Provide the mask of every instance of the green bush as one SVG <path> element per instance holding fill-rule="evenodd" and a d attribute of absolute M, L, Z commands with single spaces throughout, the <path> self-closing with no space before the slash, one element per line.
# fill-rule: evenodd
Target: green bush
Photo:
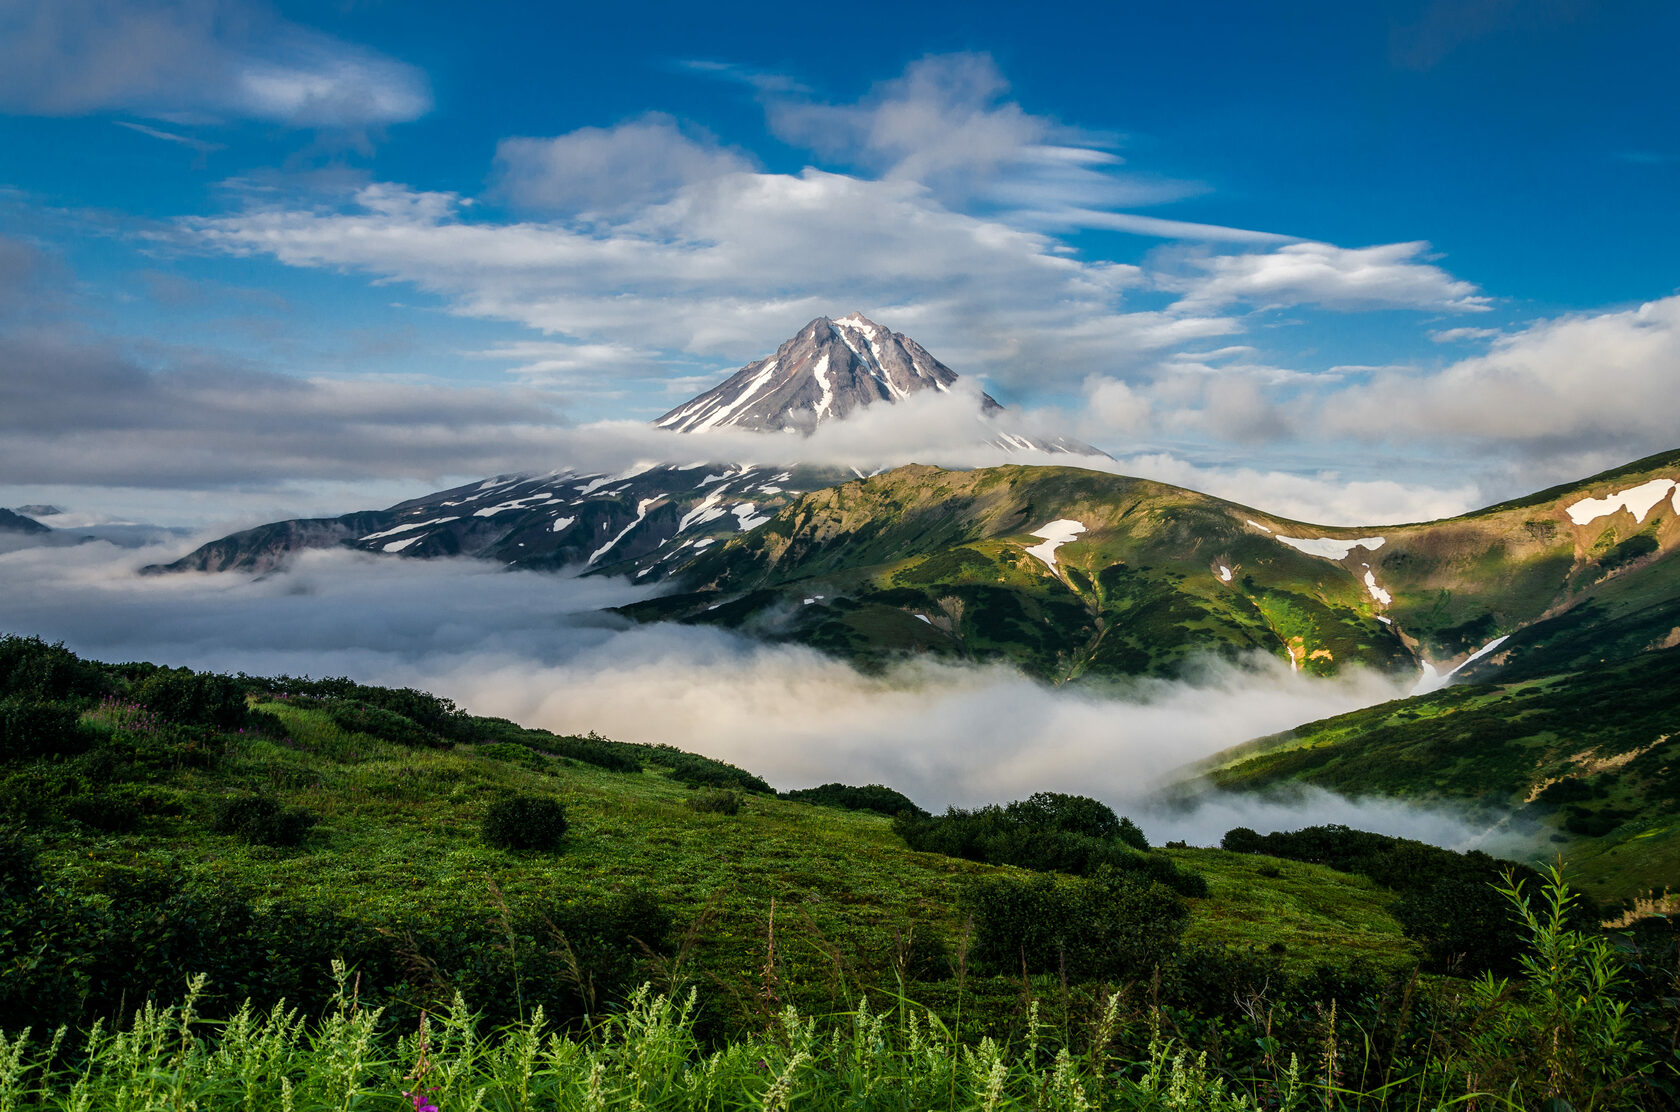
<path fill-rule="evenodd" d="M 993 805 L 972 810 L 949 808 L 944 816 L 920 817 L 902 812 L 894 820 L 894 829 L 912 849 L 990 863 L 1089 877 L 1102 869 L 1145 875 L 1188 897 L 1199 898 L 1208 894 L 1205 879 L 1176 865 L 1170 858 L 1138 849 L 1136 843 L 1148 844 L 1140 830 L 1096 800 L 1053 793 L 1042 793 L 1003 807 Z"/>
<path fill-rule="evenodd" d="M 836 782 L 805 789 L 798 789 L 779 793 L 781 799 L 818 805 L 873 812 L 890 817 L 905 813 L 927 818 L 928 813 L 900 792 L 880 784 L 871 784 L 860 787 Z"/>
<path fill-rule="evenodd" d="M 548 796 L 513 795 L 494 801 L 488 808 L 481 826 L 483 840 L 488 844 L 502 849 L 552 852 L 558 850 L 568 827 L 564 806 L 557 800 Z"/>
<path fill-rule="evenodd" d="M 705 813 L 718 813 L 730 816 L 738 814 L 742 805 L 742 794 L 738 791 L 730 789 L 711 789 L 697 791 L 688 797 L 686 806 L 695 811 Z"/>
<path fill-rule="evenodd" d="M 26 760 L 52 755 L 80 753 L 88 749 L 91 739 L 80 725 L 78 711 L 63 704 L 12 697 L 0 700 L 0 762 Z"/>
<path fill-rule="evenodd" d="M 56 701 L 77 698 L 92 698 L 103 692 L 109 685 L 99 665 L 81 660 L 60 643 L 48 644 L 39 637 L 0 636 L 0 696 L 18 696 L 28 700 Z"/>
<path fill-rule="evenodd" d="M 1174 892 L 1153 880 L 1105 871 L 1088 880 L 1048 876 L 983 878 L 970 883 L 961 900 L 974 919 L 973 952 L 976 960 L 1000 973 L 1065 973 L 1071 979 L 1130 979 L 1143 977 L 1173 954 L 1189 918 L 1188 908 Z"/>
<path fill-rule="evenodd" d="M 210 673 L 195 673 L 185 669 L 160 669 L 140 681 L 133 690 L 134 701 L 172 723 L 204 726 L 223 731 L 237 730 L 245 723 L 247 710 L 245 687 L 232 677 Z"/>
<path fill-rule="evenodd" d="M 91 828 L 109 833 L 121 833 L 133 831 L 141 821 L 140 809 L 133 799 L 111 793 L 86 793 L 67 797 L 59 802 L 58 811 L 61 816 Z"/>
<path fill-rule="evenodd" d="M 396 744 L 414 747 L 447 747 L 451 742 L 403 715 L 359 700 L 341 699 L 323 700 L 322 707 L 334 724 L 343 730 L 360 733 Z"/>
<path fill-rule="evenodd" d="M 38 847 L 20 826 L 0 823 L 0 900 L 24 898 L 42 884 L 43 878 L 38 859 Z"/>
<path fill-rule="evenodd" d="M 274 797 L 265 795 L 253 795 L 223 799 L 217 802 L 210 827 L 214 832 L 242 837 L 249 842 L 278 847 L 299 846 L 318 819 L 306 809 L 287 807 Z"/>
<path fill-rule="evenodd" d="M 1255 853 L 1324 865 L 1338 870 L 1362 875 L 1401 894 L 1393 910 L 1405 934 L 1423 944 L 1429 969 L 1466 975 L 1488 970 L 1515 970 L 1523 939 L 1496 886 L 1508 870 L 1519 879 L 1539 883 L 1540 875 L 1533 869 L 1477 851 L 1461 853 L 1417 841 L 1332 825 L 1261 835 L 1246 827 L 1234 828 L 1223 837 L 1221 847 L 1232 852 Z M 1598 919 L 1596 905 L 1582 897 L 1572 908 L 1583 929 Z"/>

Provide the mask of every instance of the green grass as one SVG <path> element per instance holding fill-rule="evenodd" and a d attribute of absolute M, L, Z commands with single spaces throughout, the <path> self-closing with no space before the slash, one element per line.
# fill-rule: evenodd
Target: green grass
<path fill-rule="evenodd" d="M 582 901 L 639 888 L 654 893 L 681 929 L 695 928 L 688 975 L 716 987 L 737 1015 L 746 1013 L 774 914 L 781 941 L 779 974 L 793 997 L 815 1007 L 840 1006 L 860 989 L 893 982 L 895 963 L 911 937 L 936 954 L 932 976 L 952 977 L 965 930 L 958 894 L 967 877 L 1013 871 L 907 849 L 883 816 L 747 794 L 738 815 L 696 811 L 687 804 L 695 793 L 652 767 L 640 773 L 614 772 L 521 749 L 514 761 L 468 747 L 413 750 L 342 730 L 322 711 L 270 701 L 256 706 L 284 722 L 291 744 L 243 734 L 213 769 L 181 769 L 167 787 L 183 814 L 130 834 L 65 833 L 47 838 L 45 860 L 75 886 L 95 887 L 110 870 L 148 866 L 261 903 L 274 900 L 381 921 L 396 921 L 430 907 L 445 907 L 491 918 L 500 898 L 525 906 Z M 1403 965 L 1415 954 L 1384 909 L 1387 896 L 1361 880 L 1316 867 L 1285 862 L 1278 877 L 1257 876 L 1252 862 L 1218 850 L 1170 850 L 1183 865 L 1207 872 L 1214 894 L 1193 902 L 1189 940 L 1251 950 L 1283 943 L 1285 961 L 1294 964 L 1365 957 Z M 204 823 L 216 798 L 242 791 L 263 791 L 318 814 L 320 821 L 298 849 L 275 849 L 207 832 Z M 481 843 L 478 826 L 491 801 L 509 792 L 552 795 L 565 805 L 570 825 L 560 853 L 504 852 Z M 1005 1001 L 1019 990 L 1005 985 L 992 993 Z"/>

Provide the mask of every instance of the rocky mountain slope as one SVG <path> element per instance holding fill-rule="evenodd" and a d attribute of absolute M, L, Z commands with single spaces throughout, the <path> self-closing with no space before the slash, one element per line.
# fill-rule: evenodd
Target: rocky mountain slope
<path fill-rule="evenodd" d="M 26 515 L 0 507 L 0 530 L 35 535 L 51 532 L 50 527 Z"/>
<path fill-rule="evenodd" d="M 830 469 L 695 465 L 658 466 L 616 475 L 562 472 L 539 476 L 500 477 L 407 501 L 384 510 L 355 512 L 335 518 L 286 520 L 243 531 L 204 545 L 173 563 L 148 567 L 147 572 L 200 571 L 270 572 L 298 550 L 347 547 L 371 553 L 421 557 L 468 555 L 535 570 L 574 567 L 645 577 L 707 548 L 722 537 L 756 527 L 797 495 L 833 484 L 844 476 Z"/>

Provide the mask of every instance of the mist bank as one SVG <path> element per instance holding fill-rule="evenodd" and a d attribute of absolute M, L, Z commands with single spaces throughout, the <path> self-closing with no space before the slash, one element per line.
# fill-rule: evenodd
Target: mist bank
<path fill-rule="evenodd" d="M 361 682 L 430 689 L 470 710 L 564 733 L 598 731 L 618 740 L 670 744 L 738 764 L 784 789 L 832 781 L 889 783 L 930 809 L 1005 801 L 1045 789 L 1096 796 L 1143 821 L 1152 838 L 1210 844 L 1235 824 L 1275 830 L 1332 821 L 1456 846 L 1468 844 L 1492 824 L 1449 812 L 1307 791 L 1292 797 L 1210 797 L 1190 805 L 1168 802 L 1162 790 L 1184 767 L 1250 738 L 1404 695 L 1410 678 L 1357 674 L 1331 681 L 1292 673 L 1285 662 L 1261 656 L 1237 664 L 1208 660 L 1179 680 L 1141 679 L 1110 689 L 1044 685 L 1006 667 L 909 661 L 881 675 L 867 675 L 805 647 L 763 644 L 714 628 L 632 624 L 605 609 L 650 597 L 655 590 L 612 579 L 504 570 L 482 561 L 382 559 L 348 551 L 303 551 L 286 570 L 255 579 L 229 573 L 139 577 L 134 570 L 166 551 L 92 543 L 0 553 L 0 630 L 60 640 L 82 655 L 109 661 L 141 660 L 229 673 L 347 675 Z"/>

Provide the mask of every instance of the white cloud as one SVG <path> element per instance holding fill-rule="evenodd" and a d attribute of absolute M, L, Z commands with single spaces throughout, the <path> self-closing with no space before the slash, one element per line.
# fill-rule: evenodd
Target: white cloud
<path fill-rule="evenodd" d="M 40 115 L 79 115 L 116 109 L 164 119 L 250 118 L 301 127 L 356 128 L 409 121 L 425 113 L 431 104 L 425 76 L 409 65 L 274 16 L 262 7 L 236 0 L 53 0 L 0 0 L 0 109 Z"/>
<path fill-rule="evenodd" d="M 458 312 L 515 322 L 589 343 L 685 352 L 746 362 L 817 315 L 864 310 L 897 330 L 907 331 L 962 371 L 1033 383 L 1072 381 L 1133 354 L 1236 330 L 1236 322 L 1216 316 L 1123 311 L 1121 296 L 1145 281 L 1136 267 L 1068 258 L 1050 237 L 943 208 L 916 182 L 863 179 L 808 169 L 797 175 L 737 172 L 684 185 L 670 201 L 643 206 L 613 223 L 585 226 L 559 221 L 500 224 L 470 221 L 461 197 L 382 184 L 365 187 L 342 209 L 266 208 L 186 222 L 198 239 L 235 254 L 269 254 L 291 266 L 357 269 L 379 278 L 407 281 L 446 298 Z"/>
<path fill-rule="evenodd" d="M 1558 448 L 1611 447 L 1626 459 L 1677 446 L 1675 413 L 1680 410 L 1680 295 L 1617 312 L 1571 315 L 1539 323 L 1497 339 L 1486 354 L 1461 360 L 1437 371 L 1387 372 L 1322 404 L 1322 424 L 1329 429 L 1388 439 L 1458 440 L 1488 444 L 1508 444 L 1547 454 Z"/>
<path fill-rule="evenodd" d="M 508 138 L 498 145 L 496 159 L 499 191 L 520 209 L 551 214 L 614 213 L 655 201 L 666 200 L 682 186 L 752 169 L 750 161 L 742 154 L 719 147 L 709 136 L 690 137 L 671 116 L 654 113 L 608 128 L 585 127 L 555 138 Z"/>
<path fill-rule="evenodd" d="M 849 167 L 924 185 L 947 206 L 965 210 L 976 207 L 1007 211 L 1013 224 L 1046 228 L 1104 227 L 1116 230 L 1191 239 L 1258 241 L 1287 238 L 1242 230 L 1121 214 L 1112 209 L 1167 203 L 1206 192 L 1206 186 L 1126 169 L 1115 137 L 1075 128 L 1029 112 L 1006 96 L 1009 86 L 989 54 L 960 53 L 928 56 L 910 64 L 900 77 L 879 83 L 857 103 L 822 103 L 788 90 L 767 87 L 763 97 L 770 126 L 779 137 Z"/>
<path fill-rule="evenodd" d="M 1180 275 L 1162 275 L 1161 286 L 1183 294 L 1177 306 L 1181 311 L 1203 311 L 1240 302 L 1263 308 L 1308 305 L 1337 310 L 1392 308 L 1479 311 L 1489 308 L 1489 298 L 1479 295 L 1474 284 L 1459 280 L 1423 258 L 1429 245 L 1422 242 L 1399 243 L 1362 248 L 1344 248 L 1320 242 L 1291 243 L 1265 254 L 1184 255 Z"/>

